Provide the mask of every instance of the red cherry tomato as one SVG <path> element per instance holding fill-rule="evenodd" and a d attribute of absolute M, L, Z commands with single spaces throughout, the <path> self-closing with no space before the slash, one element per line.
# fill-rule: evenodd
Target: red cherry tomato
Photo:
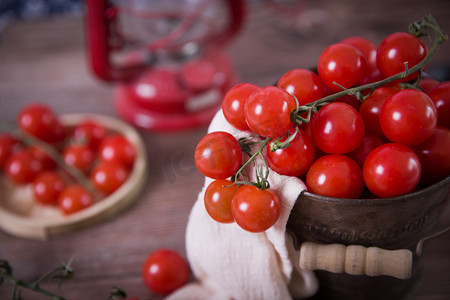
<path fill-rule="evenodd" d="M 269 189 L 262 190 L 252 185 L 244 185 L 238 189 L 232 200 L 232 212 L 235 222 L 243 229 L 250 232 L 264 232 L 275 224 L 279 217 L 280 205 L 280 200 L 273 190 Z"/>
<path fill-rule="evenodd" d="M 439 84 L 432 89 L 428 94 L 432 100 L 437 110 L 438 116 L 438 125 L 450 128 L 450 81 L 446 81 Z"/>
<path fill-rule="evenodd" d="M 106 137 L 99 147 L 99 153 L 101 160 L 106 161 L 115 161 L 122 164 L 130 169 L 132 168 L 136 157 L 136 150 L 133 144 L 124 136 L 117 134 Z"/>
<path fill-rule="evenodd" d="M 365 57 L 358 49 L 350 45 L 342 43 L 338 43 L 330 46 L 323 51 L 319 57 L 318 64 L 318 74 L 325 85 L 333 91 L 337 92 L 342 91 L 342 88 L 332 82 L 334 82 L 346 88 L 350 88 L 358 84 L 363 81 L 367 74 L 367 63 Z"/>
<path fill-rule="evenodd" d="M 335 154 L 336 155 L 326 155 L 321 157 L 314 162 L 310 168 L 306 176 L 306 183 L 308 190 L 313 193 L 331 197 L 346 198 L 357 198 L 361 196 L 364 184 L 361 170 L 357 163 L 347 156 Z"/>
<path fill-rule="evenodd" d="M 277 84 L 278 87 L 282 88 L 292 94 L 297 98 L 299 105 L 303 105 L 314 101 L 324 97 L 324 89 L 323 84 L 321 80 L 317 74 L 310 70 L 306 69 L 294 69 L 284 74 L 279 80 Z"/>
<path fill-rule="evenodd" d="M 354 160 L 360 167 L 362 169 L 365 160 L 368 154 L 373 150 L 379 146 L 386 143 L 387 142 L 383 139 L 377 136 L 367 132 L 360 146 L 355 150 L 347 154 L 347 156 L 348 156 Z"/>
<path fill-rule="evenodd" d="M 0 135 L 0 168 L 2 168 L 5 164 L 5 163 L 9 156 L 17 150 L 18 151 L 19 150 L 20 142 L 12 135 L 8 133 L 4 133 Z"/>
<path fill-rule="evenodd" d="M 94 187 L 104 193 L 108 195 L 112 193 L 118 189 L 127 179 L 129 174 L 129 170 L 121 164 L 114 161 L 103 161 L 96 165 L 91 172 L 90 176 L 90 180 Z"/>
<path fill-rule="evenodd" d="M 397 88 L 387 87 L 382 87 L 378 88 L 366 99 L 362 102 L 359 111 L 364 121 L 366 131 L 376 135 L 380 137 L 384 138 L 384 134 L 381 128 L 379 120 L 379 116 L 383 105 L 386 100 L 391 96 L 398 92 Z"/>
<path fill-rule="evenodd" d="M 364 37 L 357 36 L 353 36 L 340 41 L 343 43 L 351 45 L 361 51 L 365 58 L 367 63 L 367 73 L 366 77 L 361 84 L 365 84 L 377 81 L 382 79 L 381 73 L 378 69 L 376 61 L 377 53 L 377 46 L 370 40 Z"/>
<path fill-rule="evenodd" d="M 421 165 L 418 156 L 408 147 L 404 145 L 396 143 L 388 143 L 375 148 L 366 158 L 363 168 L 363 175 L 364 181 L 368 189 L 375 195 L 382 198 L 402 195 L 411 192 L 416 188 L 421 176 Z"/>
<path fill-rule="evenodd" d="M 204 197 L 204 203 L 206 210 L 211 217 L 216 221 L 222 223 L 230 223 L 235 222 L 231 210 L 231 202 L 234 195 L 238 189 L 238 185 L 233 183 L 228 180 L 216 180 L 210 183 L 205 192 Z"/>
<path fill-rule="evenodd" d="M 167 249 L 160 249 L 150 254 L 146 259 L 143 265 L 142 272 L 142 277 L 145 284 L 150 290 L 160 294 L 164 294 L 166 295 L 171 293 L 182 286 L 186 284 L 189 278 L 189 267 L 185 259 L 175 251 Z"/>
<path fill-rule="evenodd" d="M 286 91 L 281 88 L 273 86 L 268 86 L 257 90 L 249 97 L 245 105 L 244 110 L 246 120 L 251 130 L 261 136 L 271 138 L 276 138 L 284 136 L 293 126 L 290 116 L 291 112 L 296 108 L 296 105 L 294 97 Z"/>
<path fill-rule="evenodd" d="M 426 46 L 422 40 L 408 33 L 402 32 L 397 32 L 389 35 L 381 42 L 377 50 L 377 65 L 384 77 L 389 77 L 405 71 L 405 62 L 408 62 L 408 69 L 410 69 L 423 60 L 427 54 L 427 50 Z M 411 81 L 418 77 L 418 72 L 409 75 L 401 81 Z"/>
<path fill-rule="evenodd" d="M 422 78 L 420 81 L 419 86 L 424 92 L 428 93 L 436 86 L 440 83 L 438 80 L 430 78 Z"/>
<path fill-rule="evenodd" d="M 418 156 L 420 160 L 422 168 L 422 175 L 421 182 L 425 185 L 430 185 L 444 179 L 450 175 L 450 129 L 438 126 L 431 137 L 423 143 L 413 147 L 413 149 Z"/>
<path fill-rule="evenodd" d="M 295 176 L 300 176 L 306 173 L 308 169 L 313 162 L 315 157 L 315 147 L 311 137 L 302 130 L 301 129 L 290 143 L 289 147 L 271 152 L 266 146 L 266 155 L 265 155 L 268 165 L 275 171 L 282 175 Z M 286 138 L 279 140 L 282 142 L 286 140 Z"/>
<path fill-rule="evenodd" d="M 250 95 L 259 88 L 258 86 L 253 84 L 247 83 L 243 83 L 235 86 L 230 89 L 225 95 L 222 104 L 222 108 L 225 119 L 232 125 L 236 128 L 243 131 L 249 131 L 250 129 L 245 119 L 244 110 L 245 104 Z"/>
<path fill-rule="evenodd" d="M 203 137 L 198 144 L 195 150 L 194 157 L 196 166 L 201 173 L 206 176 L 215 179 L 225 179 L 235 174 L 241 166 L 242 162 L 242 152 L 239 143 L 234 136 L 226 132 L 219 131 L 215 132 L 212 132 Z"/>
<path fill-rule="evenodd" d="M 437 123 L 437 111 L 432 101 L 424 92 L 414 89 L 406 89 L 398 92 L 385 101 L 380 113 L 380 124 L 384 134 L 387 138 L 393 142 L 399 143 L 411 146 L 420 144 L 429 138 L 433 133 Z"/>
<path fill-rule="evenodd" d="M 65 181 L 62 176 L 58 173 L 54 171 L 46 171 L 41 173 L 34 179 L 33 184 L 34 199 L 42 204 L 51 205 L 56 205 L 58 202 L 58 198 L 65 186 Z"/>
<path fill-rule="evenodd" d="M 18 127 L 25 132 L 48 143 L 54 143 L 62 141 L 66 135 L 65 130 L 57 118 L 56 114 L 48 107 L 46 105 L 38 103 L 34 103 L 26 106 L 19 112 L 17 119 Z"/>
<path fill-rule="evenodd" d="M 92 195 L 88 192 L 85 188 L 78 184 L 71 184 L 73 185 L 66 186 L 61 192 L 58 198 L 58 205 L 60 209 L 63 214 L 68 215 L 82 210 L 86 208 L 91 206 L 94 202 Z"/>
<path fill-rule="evenodd" d="M 36 177 L 39 173 L 43 171 L 43 166 L 41 162 L 28 150 L 23 150 L 16 153 L 11 154 L 6 161 L 5 166 L 5 171 L 8 178 L 13 182 L 17 184 L 22 184 L 31 183 Z"/>
<path fill-rule="evenodd" d="M 86 174 L 89 172 L 92 166 L 95 156 L 92 150 L 88 146 L 84 145 L 70 145 L 65 148 L 62 153 L 64 161 L 67 165 L 74 167 Z"/>
<path fill-rule="evenodd" d="M 73 133 L 73 137 L 74 143 L 86 145 L 94 151 L 96 151 L 107 134 L 106 128 L 102 125 L 94 121 L 89 120 L 85 120 L 79 124 L 75 127 Z"/>
<path fill-rule="evenodd" d="M 29 148 L 29 149 L 36 158 L 42 163 L 44 170 L 52 170 L 56 168 L 57 164 L 53 158 L 52 158 L 41 148 L 38 146 L 34 145 L 30 147 Z"/>
<path fill-rule="evenodd" d="M 334 102 L 322 107 L 314 117 L 311 124 L 311 134 L 315 145 L 324 152 L 334 154 L 342 154 L 350 152 L 356 149 L 361 143 L 364 137 L 365 133 L 364 121 L 358 111 L 348 104 L 339 102 Z"/>

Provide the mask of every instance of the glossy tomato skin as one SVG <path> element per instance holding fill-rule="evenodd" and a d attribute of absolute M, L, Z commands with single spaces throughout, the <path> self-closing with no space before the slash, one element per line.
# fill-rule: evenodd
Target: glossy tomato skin
<path fill-rule="evenodd" d="M 222 109 L 225 119 L 232 125 L 236 128 L 243 131 L 251 131 L 245 119 L 244 109 L 246 101 L 253 92 L 260 88 L 259 86 L 249 83 L 243 83 L 235 86 L 230 89 L 225 95 L 222 104 Z"/>
<path fill-rule="evenodd" d="M 375 90 L 371 95 L 362 102 L 360 106 L 359 111 L 364 121 L 366 132 L 369 132 L 383 138 L 385 137 L 380 124 L 379 118 L 381 110 L 385 101 L 400 90 L 392 87 L 380 87 Z"/>
<path fill-rule="evenodd" d="M 58 202 L 58 198 L 60 194 L 66 185 L 65 181 L 62 176 L 58 172 L 54 171 L 44 171 L 35 178 L 33 182 L 33 192 L 35 200 L 42 204 L 49 205 L 56 205 Z"/>
<path fill-rule="evenodd" d="M 244 110 L 246 121 L 252 131 L 263 137 L 276 138 L 284 136 L 295 125 L 291 122 L 290 113 L 297 107 L 293 96 L 283 89 L 275 86 L 268 86 L 259 89 L 250 96 L 245 105 Z"/>
<path fill-rule="evenodd" d="M 129 173 L 129 169 L 117 162 L 113 161 L 101 161 L 93 168 L 90 174 L 90 180 L 93 186 L 100 191 L 108 195 L 116 191 L 127 180 Z"/>
<path fill-rule="evenodd" d="M 370 133 L 366 133 L 366 134 L 360 146 L 355 150 L 347 154 L 347 156 L 348 156 L 354 160 L 360 167 L 362 169 L 366 158 L 369 153 L 376 148 L 386 143 L 386 140 L 379 137 Z"/>
<path fill-rule="evenodd" d="M 365 58 L 367 63 L 367 74 L 365 78 L 360 84 L 366 84 L 377 81 L 382 79 L 381 73 L 378 69 L 376 61 L 377 53 L 377 45 L 370 40 L 364 37 L 358 36 L 353 36 L 345 39 L 340 42 L 351 45 L 361 51 Z"/>
<path fill-rule="evenodd" d="M 380 124 L 384 134 L 390 141 L 411 146 L 419 144 L 425 141 L 432 135 L 437 124 L 437 111 L 432 101 L 424 92 L 414 89 L 405 89 L 398 92 L 385 101 L 380 113 Z"/>
<path fill-rule="evenodd" d="M 19 129 L 28 134 L 48 143 L 56 143 L 61 141 L 67 136 L 64 128 L 59 121 L 55 113 L 46 105 L 39 103 L 33 103 L 24 107 L 19 113 L 17 117 L 17 122 Z"/>
<path fill-rule="evenodd" d="M 175 251 L 167 249 L 161 249 L 156 251 L 155 251 L 148 256 L 143 265 L 142 272 L 142 277 L 145 284 L 151 291 L 161 294 L 168 295 L 185 284 L 186 284 L 189 278 L 189 267 L 185 259 Z"/>
<path fill-rule="evenodd" d="M 438 126 L 431 137 L 423 143 L 413 147 L 420 160 L 422 168 L 422 172 L 421 183 L 426 186 L 433 184 L 450 176 L 450 129 L 444 127 Z"/>
<path fill-rule="evenodd" d="M 208 214 L 216 221 L 222 223 L 230 223 L 234 222 L 234 220 L 231 209 L 231 205 L 232 199 L 238 189 L 238 185 L 228 180 L 222 180 L 216 180 L 210 183 L 207 188 L 204 195 L 204 202 L 205 208 Z"/>
<path fill-rule="evenodd" d="M 82 210 L 91 206 L 94 202 L 92 195 L 83 187 L 79 184 L 73 184 L 65 187 L 61 192 L 58 198 L 58 205 L 61 211 L 65 215 L 69 215 Z"/>
<path fill-rule="evenodd" d="M 31 183 L 36 177 L 39 173 L 43 171 L 43 166 L 41 162 L 27 149 L 25 149 L 9 156 L 5 163 L 5 171 L 8 178 L 13 182 L 17 184 L 22 184 Z"/>
<path fill-rule="evenodd" d="M 203 137 L 199 142 L 195 150 L 194 157 L 195 163 L 199 171 L 206 176 L 215 179 L 225 179 L 235 174 L 242 165 L 242 152 L 239 143 L 234 136 L 229 133 L 221 131 L 212 132 Z"/>
<path fill-rule="evenodd" d="M 376 148 L 366 158 L 363 168 L 363 175 L 364 181 L 368 189 L 375 195 L 382 198 L 398 196 L 412 192 L 416 188 L 421 176 L 421 163 L 416 153 L 408 147 L 404 145 L 396 143 L 387 143 Z"/>
<path fill-rule="evenodd" d="M 438 125 L 450 128 L 450 81 L 446 81 L 437 85 L 429 91 L 428 95 L 432 100 L 437 110 L 438 116 Z"/>
<path fill-rule="evenodd" d="M 36 145 L 33 145 L 29 147 L 29 149 L 35 158 L 36 157 L 42 163 L 44 170 L 52 170 L 56 168 L 57 164 L 55 160 L 45 152 L 45 150 L 40 147 Z"/>
<path fill-rule="evenodd" d="M 357 110 L 345 103 L 339 102 L 334 102 L 322 107 L 312 120 L 311 127 L 311 134 L 315 145 L 323 152 L 333 154 L 342 154 L 350 152 L 356 149 L 361 143 L 365 134 L 365 127 L 363 119 Z"/>
<path fill-rule="evenodd" d="M 408 33 L 402 32 L 397 32 L 389 35 L 379 44 L 377 51 L 377 65 L 379 69 L 384 76 L 386 78 L 405 71 L 405 67 L 404 63 L 408 62 L 408 69 L 410 69 L 423 60 L 427 54 L 427 48 L 422 40 Z M 401 81 L 410 81 L 418 77 L 418 73 L 414 73 L 409 75 Z"/>
<path fill-rule="evenodd" d="M 88 174 L 91 168 L 93 162 L 95 158 L 93 151 L 86 145 L 68 145 L 63 151 L 62 155 L 65 163 L 68 165 L 78 169 L 83 173 Z"/>
<path fill-rule="evenodd" d="M 259 232 L 264 232 L 275 224 L 279 217 L 280 207 L 280 199 L 274 191 L 270 189 L 261 190 L 254 186 L 250 185 L 244 185 L 238 189 L 232 200 L 232 212 L 235 222 L 243 229 L 247 231 L 256 233 Z"/>
<path fill-rule="evenodd" d="M 134 146 L 125 136 L 118 134 L 114 134 L 104 138 L 101 144 L 100 144 L 98 152 L 101 160 L 106 161 L 114 161 L 122 164 L 130 169 L 132 168 L 137 155 L 136 150 Z"/>
<path fill-rule="evenodd" d="M 20 142 L 12 135 L 8 133 L 4 133 L 0 135 L 0 168 L 4 167 L 6 161 L 9 156 L 17 150 L 20 146 Z"/>
<path fill-rule="evenodd" d="M 324 97 L 324 87 L 322 82 L 318 75 L 314 72 L 310 70 L 306 69 L 294 69 L 289 71 L 282 75 L 277 84 L 278 87 L 282 88 L 292 94 L 297 98 L 299 105 L 303 105 L 314 101 Z"/>
<path fill-rule="evenodd" d="M 290 146 L 284 149 L 279 149 L 275 151 L 270 151 L 270 147 L 266 147 L 266 152 L 265 156 L 269 167 L 278 173 L 284 175 L 297 177 L 305 174 L 308 169 L 313 162 L 315 157 L 315 147 L 312 139 L 304 130 L 299 130 L 294 139 L 290 142 Z M 286 138 L 279 140 L 282 142 L 286 140 Z"/>
<path fill-rule="evenodd" d="M 309 192 L 330 197 L 347 198 L 357 198 L 361 196 L 364 184 L 361 169 L 355 161 L 344 155 L 333 154 L 323 156 L 316 160 L 311 166 L 306 176 L 306 184 Z"/>
<path fill-rule="evenodd" d="M 75 127 L 72 135 L 73 137 L 74 143 L 87 145 L 92 151 L 96 151 L 107 134 L 106 128 L 102 125 L 94 121 L 90 120 L 83 121 Z"/>
<path fill-rule="evenodd" d="M 332 82 L 334 82 L 346 88 L 350 88 L 362 82 L 367 74 L 367 63 L 363 54 L 356 48 L 348 44 L 341 43 L 337 43 L 330 46 L 323 51 L 319 57 L 318 64 L 318 74 L 324 84 L 331 90 L 335 92 L 342 91 L 342 88 Z"/>

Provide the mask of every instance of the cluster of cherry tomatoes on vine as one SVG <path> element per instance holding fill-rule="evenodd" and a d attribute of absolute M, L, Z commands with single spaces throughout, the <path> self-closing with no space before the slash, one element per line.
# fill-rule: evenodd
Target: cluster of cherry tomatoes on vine
<path fill-rule="evenodd" d="M 94 120 L 85 120 L 72 127 L 64 126 L 52 109 L 42 103 L 33 103 L 24 107 L 17 116 L 17 125 L 20 135 L 7 132 L 0 134 L 0 166 L 3 170 L 7 180 L 17 186 L 32 185 L 34 199 L 40 204 L 57 206 L 64 215 L 70 214 L 90 206 L 98 200 L 114 192 L 126 181 L 133 166 L 136 154 L 134 146 L 125 136 L 110 130 Z"/>
<path fill-rule="evenodd" d="M 207 187 L 204 198 L 205 207 L 210 216 L 218 222 L 227 223 L 235 222 L 244 229 L 253 232 L 262 232 L 271 227 L 278 219 L 281 201 L 266 181 L 267 177 L 263 172 L 256 170 L 258 182 L 248 184 L 245 180 L 243 157 L 250 155 L 247 162 L 257 156 L 261 157 L 268 169 L 283 175 L 299 177 L 305 181 L 308 191 L 321 195 L 343 198 L 382 198 L 399 196 L 433 184 L 448 177 L 450 172 L 450 82 L 442 82 L 422 76 L 422 72 L 428 62 L 428 47 L 419 36 L 404 32 L 396 32 L 386 37 L 378 46 L 365 37 L 351 37 L 331 45 L 322 52 L 317 62 L 317 70 L 295 69 L 284 74 L 275 86 L 260 87 L 250 83 L 243 83 L 231 88 L 224 98 L 222 108 L 225 119 L 238 130 L 251 133 L 254 138 L 238 140 L 229 133 L 221 131 L 208 133 L 198 144 L 195 153 L 196 166 L 206 176 L 215 180 Z M 247 153 L 248 145 L 260 144 L 257 155 Z"/>

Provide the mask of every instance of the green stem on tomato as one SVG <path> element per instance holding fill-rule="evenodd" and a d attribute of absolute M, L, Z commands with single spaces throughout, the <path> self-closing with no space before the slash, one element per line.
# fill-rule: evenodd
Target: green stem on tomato
<path fill-rule="evenodd" d="M 423 60 L 411 68 L 409 70 L 406 62 L 405 65 L 405 70 L 399 73 L 379 81 L 347 89 L 342 87 L 343 91 L 332 94 L 312 102 L 296 108 L 291 114 L 291 119 L 298 123 L 309 122 L 312 111 L 316 112 L 318 108 L 327 104 L 340 97 L 347 95 L 360 95 L 364 91 L 369 89 L 371 93 L 377 88 L 393 81 L 406 78 L 409 74 L 417 72 L 420 74 L 429 62 L 441 45 L 448 39 L 448 35 L 443 32 L 435 20 L 431 15 L 426 15 L 422 21 L 411 24 L 410 29 L 411 34 L 418 36 L 422 36 L 426 34 L 426 29 L 431 28 L 434 32 L 435 38 L 431 48 Z M 308 118 L 302 118 L 299 114 L 308 112 Z M 335 82 L 336 86 L 340 84 Z"/>

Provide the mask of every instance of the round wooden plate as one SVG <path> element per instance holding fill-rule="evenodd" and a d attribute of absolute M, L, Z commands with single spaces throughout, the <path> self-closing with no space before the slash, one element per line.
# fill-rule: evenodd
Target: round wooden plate
<path fill-rule="evenodd" d="M 63 215 L 56 207 L 38 204 L 32 197 L 31 185 L 18 187 L 13 185 L 3 176 L 0 180 L 0 229 L 8 233 L 19 237 L 40 240 L 48 239 L 54 236 L 87 227 L 104 220 L 118 213 L 136 199 L 146 181 L 147 165 L 146 149 L 143 140 L 135 128 L 121 120 L 111 117 L 94 114 L 69 114 L 60 116 L 61 122 L 68 127 L 74 126 L 84 120 L 92 120 L 104 126 L 110 131 L 120 133 L 127 137 L 135 146 L 137 156 L 132 170 L 127 180 L 120 188 L 110 195 L 100 200 L 90 207 L 70 215 Z"/>

